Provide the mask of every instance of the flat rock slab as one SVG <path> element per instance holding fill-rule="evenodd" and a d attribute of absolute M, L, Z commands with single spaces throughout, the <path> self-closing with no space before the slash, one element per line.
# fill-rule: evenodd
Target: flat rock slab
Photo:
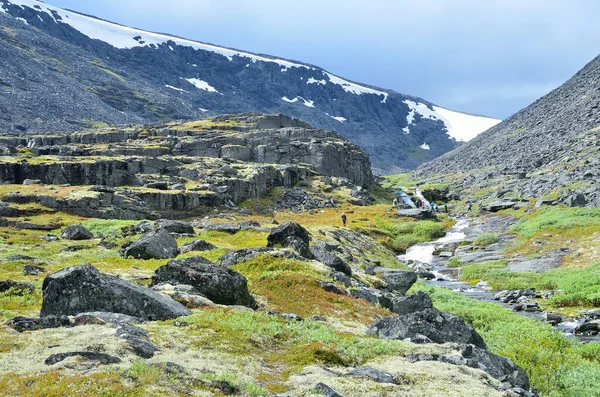
<path fill-rule="evenodd" d="M 549 258 L 543 258 L 520 261 L 512 262 L 508 265 L 507 269 L 511 271 L 520 272 L 534 272 L 541 273 L 561 266 L 562 262 L 561 257 L 551 257 Z"/>
<path fill-rule="evenodd" d="M 104 365 L 111 364 L 117 364 L 122 362 L 120 358 L 103 353 L 87 352 L 68 352 L 64 353 L 54 354 L 47 358 L 44 363 L 47 365 L 53 365 L 62 361 L 69 357 L 79 356 L 84 358 L 90 361 L 95 361 L 99 362 Z"/>
<path fill-rule="evenodd" d="M 398 384 L 394 378 L 391 374 L 383 371 L 378 370 L 372 367 L 365 366 L 354 369 L 344 375 L 344 376 L 349 377 L 358 377 L 367 378 L 375 382 L 381 383 L 385 383 Z"/>

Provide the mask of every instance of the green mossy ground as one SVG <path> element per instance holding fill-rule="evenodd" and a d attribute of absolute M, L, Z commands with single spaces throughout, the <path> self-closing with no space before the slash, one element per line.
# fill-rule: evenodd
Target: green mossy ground
<path fill-rule="evenodd" d="M 0 325 L 0 390 L 2 395 L 60 396 L 65 395 L 100 396 L 220 395 L 208 383 L 224 379 L 239 387 L 242 395 L 261 396 L 282 392 L 305 396 L 307 379 L 323 379 L 350 395 L 380 396 L 391 395 L 502 395 L 491 387 L 498 384 L 479 371 L 438 363 L 409 363 L 402 357 L 410 352 L 448 353 L 449 346 L 421 345 L 364 337 L 364 331 L 373 321 L 393 314 L 364 301 L 323 291 L 318 282 L 332 281 L 326 268 L 318 264 L 263 255 L 233 267 L 248 278 L 249 287 L 262 308 L 257 312 L 222 306 L 193 309 L 192 315 L 181 319 L 187 326 L 178 328 L 172 320 L 143 325 L 161 350 L 153 360 L 140 360 L 107 337 L 97 347 L 100 351 L 121 352 L 124 364 L 80 372 L 66 366 L 51 369 L 39 363 L 53 352 L 47 347 L 78 339 L 94 338 L 99 329 L 79 327 L 68 330 L 45 330 L 18 334 L 5 325 Z M 546 325 L 493 305 L 470 300 L 448 290 L 419 285 L 412 289 L 427 291 L 439 309 L 459 314 L 482 334 L 491 351 L 511 358 L 528 372 L 534 386 L 547 396 L 586 396 L 595 394 L 600 376 L 600 349 L 594 344 L 577 346 Z M 168 261 L 124 259 L 117 250 L 99 247 L 100 238 L 84 242 L 46 241 L 41 237 L 59 234 L 61 229 L 47 232 L 0 227 L 0 277 L 35 284 L 34 294 L 15 295 L 11 292 L 0 294 L 0 324 L 17 315 L 37 316 L 42 302 L 40 287 L 44 276 L 26 276 L 21 272 L 26 264 L 38 264 L 53 272 L 68 266 L 90 263 L 105 272 L 145 285 L 155 270 Z M 268 226 L 272 220 L 301 222 L 318 240 L 334 242 L 331 236 L 340 229 L 339 215 L 344 210 L 348 215 L 348 229 L 373 242 L 364 257 L 388 267 L 404 268 L 391 250 L 400 252 L 414 243 L 438 238 L 454 221 L 442 215 L 437 222 L 396 218 L 385 190 L 379 203 L 365 207 L 350 206 L 299 213 L 285 211 L 237 217 L 236 221 L 253 220 Z M 464 268 L 462 276 L 474 282 L 483 278 L 496 288 L 562 289 L 551 301 L 552 305 L 573 310 L 598 306 L 600 254 L 588 251 L 585 264 L 573 259 L 560 268 L 543 274 L 507 273 L 502 263 L 479 264 Z M 510 252 L 523 254 L 532 250 L 531 241 L 551 232 L 544 250 L 560 246 L 571 240 L 571 247 L 586 247 L 600 232 L 600 218 L 595 210 L 553 209 L 508 211 L 522 220 L 512 231 L 517 236 Z M 40 210 L 28 220 L 38 224 L 59 223 L 63 227 L 80 222 L 94 233 L 119 246 L 140 236 L 121 236 L 121 229 L 138 222 L 130 221 L 90 219 L 55 212 L 35 204 L 20 205 L 21 209 Z M 186 253 L 179 257 L 201 255 L 214 261 L 230 250 L 266 246 L 267 231 L 245 230 L 234 235 L 198 229 L 197 236 L 177 239 L 179 246 L 194 239 L 203 239 L 218 247 L 212 251 Z M 392 370 L 406 382 L 394 387 L 348 378 L 328 378 L 321 366 L 342 373 L 353 367 L 366 364 Z M 76 193 L 77 187 L 22 187 L 18 190 L 66 197 Z M 288 322 L 265 313 L 268 309 L 304 317 L 323 316 L 327 321 Z M 172 375 L 156 364 L 167 361 L 177 362 L 189 369 L 184 375 Z M 6 260 L 13 255 L 28 255 L 35 260 Z M 214 222 L 231 222 L 227 213 L 221 218 L 210 218 Z M 349 191 L 341 190 L 331 193 L 347 199 Z M 86 247 L 77 251 L 62 251 L 77 244 Z M 479 244 L 492 243 L 494 236 L 485 236 Z M 15 190 L 0 188 L 0 197 Z M 367 283 L 377 279 L 361 275 Z M 274 191 L 271 199 L 276 199 L 282 192 Z M 260 205 L 268 206 L 268 198 Z"/>

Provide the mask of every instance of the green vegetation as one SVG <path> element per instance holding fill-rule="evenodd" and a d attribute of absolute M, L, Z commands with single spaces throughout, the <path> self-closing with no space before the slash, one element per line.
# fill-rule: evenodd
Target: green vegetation
<path fill-rule="evenodd" d="M 111 70 L 105 65 L 101 62 L 97 60 L 91 60 L 90 63 L 95 66 L 96 66 L 106 73 L 110 75 L 118 80 L 123 83 L 126 82 L 126 79 L 115 72 Z"/>
<path fill-rule="evenodd" d="M 543 207 L 527 215 L 524 215 L 522 222 L 511 227 L 511 231 L 517 232 L 519 236 L 526 238 L 530 238 L 537 234 L 544 232 L 545 233 L 555 231 L 563 231 L 576 228 L 584 228 L 592 226 L 600 227 L 600 208 L 589 209 L 581 208 L 555 207 Z"/>
<path fill-rule="evenodd" d="M 438 309 L 456 314 L 462 317 L 480 332 L 491 351 L 509 358 L 522 367 L 528 374 L 533 386 L 545 396 L 591 396 L 597 394 L 597 387 L 600 382 L 600 356 L 597 348 L 576 346 L 549 325 L 517 315 L 508 310 L 491 303 L 477 301 L 445 289 L 421 286 L 419 289 L 426 291 L 431 297 Z"/>
<path fill-rule="evenodd" d="M 462 279 L 474 284 L 480 280 L 485 280 L 494 290 L 535 288 L 539 290 L 560 290 L 550 298 L 551 304 L 560 307 L 565 307 L 582 305 L 593 306 L 600 306 L 600 291 L 598 287 L 600 283 L 600 262 L 583 269 L 560 268 L 549 270 L 543 273 L 523 272 L 514 272 L 506 269 L 507 263 L 503 260 L 462 267 Z"/>
<path fill-rule="evenodd" d="M 480 246 L 487 246 L 498 242 L 499 240 L 498 236 L 495 235 L 490 233 L 482 233 L 484 234 L 480 234 L 473 242 L 473 245 Z"/>

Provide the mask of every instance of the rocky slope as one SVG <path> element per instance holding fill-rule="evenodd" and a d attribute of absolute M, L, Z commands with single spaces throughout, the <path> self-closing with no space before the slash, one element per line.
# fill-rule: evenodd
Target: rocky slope
<path fill-rule="evenodd" d="M 597 182 L 600 175 L 600 57 L 597 57 L 561 86 L 523 110 L 459 148 L 420 167 L 416 172 L 417 177 L 426 177 L 451 182 L 459 189 L 484 190 L 492 197 L 514 196 L 524 198 L 546 196 L 550 199 L 557 199 L 573 206 L 600 206 L 600 193 Z"/>
<path fill-rule="evenodd" d="M 305 120 L 317 127 L 337 131 L 365 149 L 371 157 L 375 171 L 387 173 L 413 168 L 450 150 L 498 122 L 497 120 L 450 111 L 422 99 L 345 80 L 313 65 L 245 52 L 125 27 L 57 8 L 35 0 L 0 0 L 0 132 L 76 130 L 101 123 L 113 124 L 155 122 L 167 119 L 197 119 L 206 115 L 243 112 L 282 113 Z"/>
<path fill-rule="evenodd" d="M 220 116 L 195 122 L 98 129 L 91 132 L 0 137 L 0 146 L 4 154 L 0 159 L 0 181 L 5 184 L 37 184 L 60 185 L 71 191 L 65 196 L 44 195 L 40 189 L 23 188 L 2 198 L 6 201 L 16 203 L 38 202 L 55 209 L 87 216 L 135 219 L 197 215 L 211 207 L 225 205 L 233 207 L 246 200 L 265 198 L 276 187 L 291 188 L 309 176 L 320 175 L 332 177 L 349 187 L 355 187 L 355 200 L 360 200 L 362 192 L 367 194 L 375 185 L 368 157 L 360 148 L 333 132 L 314 129 L 304 122 L 281 115 L 242 114 L 234 116 Z M 301 194 L 298 200 L 302 203 L 307 199 Z"/>

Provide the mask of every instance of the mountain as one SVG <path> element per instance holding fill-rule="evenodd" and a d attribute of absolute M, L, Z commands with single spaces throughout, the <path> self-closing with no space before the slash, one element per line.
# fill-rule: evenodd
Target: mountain
<path fill-rule="evenodd" d="M 524 198 L 546 196 L 550 199 L 556 199 L 573 206 L 600 206 L 600 194 L 597 182 L 600 177 L 600 55 L 561 86 L 501 123 L 478 136 L 466 144 L 418 168 L 415 175 L 424 178 L 436 178 L 452 182 L 456 186 L 463 188 L 469 187 L 500 197 L 511 195 Z"/>
<path fill-rule="evenodd" d="M 309 64 L 237 50 L 132 28 L 51 6 L 35 0 L 0 0 L 0 111 L 0 130 L 16 132 L 72 131 L 103 124 L 136 124 L 179 119 L 195 119 L 211 115 L 248 112 L 281 113 L 304 120 L 317 128 L 335 130 L 363 148 L 370 155 L 374 170 L 380 173 L 389 173 L 413 168 L 454 148 L 499 122 L 498 120 L 451 111 L 419 98 L 346 80 L 320 68 Z"/>

